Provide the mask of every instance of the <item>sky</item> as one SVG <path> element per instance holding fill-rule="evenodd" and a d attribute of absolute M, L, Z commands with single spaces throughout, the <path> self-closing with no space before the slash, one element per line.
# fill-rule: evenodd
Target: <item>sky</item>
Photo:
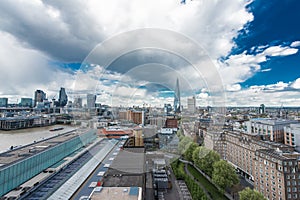
<path fill-rule="evenodd" d="M 238 106 L 258 106 L 262 104 L 269 106 L 300 106 L 300 100 L 300 12 L 300 2 L 296 0 L 275 0 L 271 1 L 253 0 L 199 0 L 187 1 L 183 4 L 176 0 L 129 0 L 112 0 L 108 1 L 94 0 L 30 0 L 1 0 L 0 7 L 0 97 L 8 97 L 10 103 L 16 103 L 23 97 L 33 97 L 35 89 L 41 89 L 46 92 L 49 99 L 58 98 L 59 87 L 65 87 L 70 100 L 76 97 L 86 98 L 87 93 L 97 94 L 97 102 L 105 104 L 130 106 L 141 105 L 161 106 L 165 103 L 173 103 L 173 92 L 177 78 L 179 79 L 182 105 L 186 106 L 187 98 L 194 95 L 199 106 L 215 105 Z"/>

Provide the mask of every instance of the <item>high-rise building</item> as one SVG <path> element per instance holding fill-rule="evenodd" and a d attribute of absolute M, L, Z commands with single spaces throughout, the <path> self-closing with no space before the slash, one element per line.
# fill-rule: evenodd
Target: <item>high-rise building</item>
<path fill-rule="evenodd" d="M 87 108 L 95 108 L 96 100 L 96 95 L 92 94 L 87 94 Z"/>
<path fill-rule="evenodd" d="M 33 98 L 21 98 L 20 106 L 23 107 L 32 107 L 33 100 L 31 99 Z"/>
<path fill-rule="evenodd" d="M 192 98 L 188 98 L 187 101 L 188 112 L 193 113 L 195 113 L 196 109 L 196 100 L 194 95 Z"/>
<path fill-rule="evenodd" d="M 265 114 L 265 105 L 263 104 L 261 104 L 259 108 L 259 114 Z"/>
<path fill-rule="evenodd" d="M 166 115 L 170 115 L 171 111 L 172 111 L 172 107 L 171 104 L 164 104 L 164 114 Z"/>
<path fill-rule="evenodd" d="M 82 98 L 80 97 L 76 97 L 74 98 L 73 107 L 76 108 L 82 108 Z"/>
<path fill-rule="evenodd" d="M 59 94 L 59 106 L 64 107 L 67 103 L 68 101 L 68 97 L 65 91 L 65 90 L 66 89 L 61 87 Z"/>
<path fill-rule="evenodd" d="M 180 113 L 181 111 L 181 107 L 180 94 L 179 81 L 177 77 L 176 84 L 174 95 L 174 113 Z"/>
<path fill-rule="evenodd" d="M 8 98 L 0 98 L 0 107 L 7 107 L 8 103 Z"/>
<path fill-rule="evenodd" d="M 37 90 L 35 91 L 34 100 L 34 107 L 36 107 L 38 102 L 41 103 L 46 99 L 46 93 L 41 90 Z"/>

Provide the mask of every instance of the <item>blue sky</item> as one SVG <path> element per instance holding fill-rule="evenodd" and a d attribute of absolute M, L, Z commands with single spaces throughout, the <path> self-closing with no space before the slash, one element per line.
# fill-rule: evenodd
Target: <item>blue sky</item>
<path fill-rule="evenodd" d="M 265 1 L 257 0 L 250 4 L 248 8 L 254 15 L 254 20 L 247 25 L 247 32 L 242 31 L 235 41 L 237 46 L 232 52 L 232 54 L 237 54 L 246 50 L 248 51 L 254 46 L 268 45 L 272 44 L 274 45 L 291 44 L 292 42 L 300 40 L 300 20 L 299 22 L 300 16 L 299 10 L 300 6 L 300 2 L 296 0 L 290 0 L 282 1 L 278 0 L 270 1 Z M 242 85 L 245 87 L 253 85 L 273 84 L 279 81 L 288 82 L 293 81 L 299 77 L 300 71 L 300 55 L 299 52 L 296 54 L 284 57 L 275 57 L 261 64 L 261 69 L 272 69 L 269 71 L 255 74 L 254 76 L 245 81 Z"/>
<path fill-rule="evenodd" d="M 183 106 L 188 96 L 195 95 L 198 105 L 218 104 L 221 98 L 224 104 L 235 106 L 257 106 L 263 103 L 268 106 L 300 106 L 300 51 L 300 2 L 296 0 L 275 0 L 271 1 L 253 0 L 238 1 L 234 0 L 193 0 L 181 5 L 180 1 L 168 0 L 163 1 L 131 0 L 122 0 L 100 1 L 96 0 L 80 1 L 47 1 L 35 0 L 29 1 L 13 0 L 2 0 L 0 4 L 0 69 L 0 97 L 8 97 L 10 102 L 15 102 L 22 97 L 33 97 L 34 90 L 39 89 L 45 90 L 49 96 L 54 96 L 61 87 L 65 87 L 70 96 L 83 96 L 92 92 L 99 94 L 97 101 L 110 104 L 113 97 L 127 104 L 142 104 L 147 103 L 159 106 L 173 101 L 172 94 L 175 84 L 175 78 L 179 77 L 182 93 Z M 164 29 L 171 31 L 187 38 L 186 44 L 175 37 L 172 41 L 169 34 L 156 38 L 134 35 L 114 45 L 113 40 L 131 31 L 145 28 Z M 139 37 L 151 40 L 158 45 L 162 44 L 163 49 L 136 49 L 123 55 L 117 55 L 116 59 L 108 68 L 104 68 L 101 61 L 114 54 L 117 49 L 134 47 L 137 43 L 141 42 Z M 223 85 L 223 96 L 215 96 L 213 82 Z M 96 53 L 107 40 L 111 42 L 101 54 Z M 188 44 L 192 41 L 198 42 L 199 49 L 190 49 Z M 191 66 L 192 62 L 200 65 L 200 73 Z M 82 62 L 92 64 L 87 68 L 82 69 Z M 197 53 L 205 58 L 210 58 L 210 61 L 197 58 Z M 178 49 L 180 56 L 170 49 Z M 184 54 L 193 56 L 183 58 Z"/>

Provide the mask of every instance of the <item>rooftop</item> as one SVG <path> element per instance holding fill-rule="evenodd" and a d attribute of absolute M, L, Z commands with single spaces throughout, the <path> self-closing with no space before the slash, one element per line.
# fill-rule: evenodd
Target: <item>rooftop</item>
<path fill-rule="evenodd" d="M 71 130 L 60 135 L 37 142 L 18 148 L 0 154 L 0 169 L 2 169 L 14 163 L 27 158 L 43 151 L 73 138 L 82 133 L 82 131 L 78 130 Z"/>
<path fill-rule="evenodd" d="M 103 183 L 105 187 L 109 187 L 116 186 L 120 187 L 137 186 L 142 187 L 144 182 L 144 167 L 145 159 L 144 148 L 126 148 L 122 150 L 121 149 L 119 153 L 115 158 L 113 162 L 109 167 L 109 168 L 104 177 Z"/>
<path fill-rule="evenodd" d="M 141 200 L 142 198 L 142 188 L 138 187 L 97 187 L 93 192 L 91 195 L 91 199 L 96 200 L 109 200 L 113 199 L 132 200 Z"/>

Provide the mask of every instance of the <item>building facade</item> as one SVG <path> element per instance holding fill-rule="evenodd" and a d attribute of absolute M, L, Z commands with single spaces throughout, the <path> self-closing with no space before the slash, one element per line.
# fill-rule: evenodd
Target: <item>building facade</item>
<path fill-rule="evenodd" d="M 246 130 L 248 134 L 258 135 L 260 136 L 264 139 L 276 142 L 284 143 L 284 127 L 290 124 L 295 123 L 297 122 L 295 121 L 288 120 L 278 119 L 257 118 L 251 120 L 246 122 L 245 123 Z"/>
<path fill-rule="evenodd" d="M 188 98 L 187 100 L 187 104 L 188 112 L 193 113 L 195 113 L 196 109 L 196 100 L 194 95 L 192 98 Z"/>
<path fill-rule="evenodd" d="M 254 184 L 254 188 L 263 194 L 266 198 L 274 200 L 279 200 L 300 199 L 300 187 L 299 154 L 291 153 L 285 153 L 281 150 L 267 149 L 261 149 L 256 151 L 254 159 L 254 178 L 255 176 Z"/>
<path fill-rule="evenodd" d="M 181 103 L 180 94 L 179 81 L 177 77 L 176 83 L 174 95 L 174 113 L 180 113 L 181 111 Z"/>
<path fill-rule="evenodd" d="M 291 124 L 287 126 L 284 127 L 284 143 L 293 147 L 298 151 L 300 151 L 300 125 L 299 123 L 297 124 Z"/>
<path fill-rule="evenodd" d="M 82 108 L 82 98 L 80 97 L 76 97 L 74 98 L 73 107 L 76 108 Z"/>
<path fill-rule="evenodd" d="M 32 146 L 25 146 L 19 149 L 15 150 L 9 152 L 10 156 L 9 158 L 5 153 L 0 154 L 0 196 L 4 195 L 11 190 L 19 186 L 19 185 L 35 176 L 72 153 L 96 139 L 96 133 L 93 131 L 89 131 L 78 135 L 71 133 L 67 135 L 62 135 L 55 138 L 49 139 L 49 144 L 47 141 L 43 141 L 43 146 L 39 146 L 37 142 Z M 66 138 L 69 140 L 64 141 Z M 15 160 L 12 159 L 14 156 Z"/>
<path fill-rule="evenodd" d="M 214 134 L 210 131 L 204 131 L 204 143 L 207 148 L 212 149 L 218 152 L 222 159 L 226 160 L 234 166 L 237 172 L 252 182 L 254 186 L 254 188 L 261 192 L 263 195 L 269 199 L 282 199 L 280 200 L 296 199 L 299 197 L 300 181 L 300 171 L 298 170 L 300 166 L 299 162 L 300 154 L 294 151 L 294 148 L 291 146 L 266 140 L 262 140 L 260 136 L 245 133 L 236 131 L 225 131 L 221 134 Z"/>
<path fill-rule="evenodd" d="M 46 93 L 44 91 L 40 90 L 36 90 L 35 92 L 34 99 L 34 107 L 36 107 L 38 103 L 40 103 L 44 102 L 45 99 L 46 101 Z"/>
<path fill-rule="evenodd" d="M 92 94 L 87 94 L 87 108 L 95 108 L 96 102 L 96 95 Z"/>
<path fill-rule="evenodd" d="M 23 107 L 32 107 L 33 102 L 32 98 L 21 98 L 20 106 Z"/>
<path fill-rule="evenodd" d="M 8 103 L 8 98 L 0 98 L 0 107 L 7 107 Z"/>
<path fill-rule="evenodd" d="M 59 106 L 62 107 L 66 106 L 68 102 L 68 97 L 65 91 L 65 88 L 61 88 L 59 92 L 59 101 L 58 99 L 59 103 Z"/>

